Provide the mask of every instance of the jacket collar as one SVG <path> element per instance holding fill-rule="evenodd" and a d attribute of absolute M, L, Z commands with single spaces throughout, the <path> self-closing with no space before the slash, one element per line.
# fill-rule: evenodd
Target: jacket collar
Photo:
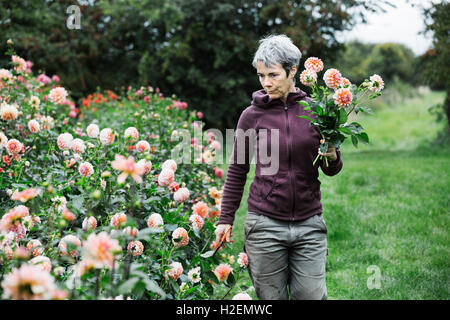
<path fill-rule="evenodd" d="M 262 108 L 266 109 L 274 107 L 279 107 L 279 106 L 283 107 L 284 105 L 283 101 L 279 98 L 275 99 L 271 99 L 265 90 L 266 89 L 262 89 L 257 91 L 253 92 L 252 97 L 252 105 Z M 296 88 L 296 92 L 289 93 L 286 102 L 287 105 L 290 106 L 296 105 L 296 102 L 302 100 L 306 97 L 306 93 L 297 87 Z"/>

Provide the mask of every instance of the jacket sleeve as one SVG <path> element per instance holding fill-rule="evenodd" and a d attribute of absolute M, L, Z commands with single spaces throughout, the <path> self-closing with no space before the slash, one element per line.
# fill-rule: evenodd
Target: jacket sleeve
<path fill-rule="evenodd" d="M 236 131 L 232 154 L 230 158 L 230 162 L 228 168 L 224 187 L 222 197 L 220 214 L 218 222 L 220 224 L 233 224 L 235 213 L 239 208 L 251 162 L 253 156 L 254 131 L 253 125 L 254 119 L 250 113 L 249 107 L 243 111 L 239 119 Z"/>
<path fill-rule="evenodd" d="M 328 167 L 326 166 L 325 157 L 319 162 L 321 168 L 324 174 L 329 176 L 333 176 L 340 172 L 341 168 L 342 170 L 343 164 L 340 149 L 336 148 L 337 159 L 334 161 L 330 161 L 328 158 Z"/>

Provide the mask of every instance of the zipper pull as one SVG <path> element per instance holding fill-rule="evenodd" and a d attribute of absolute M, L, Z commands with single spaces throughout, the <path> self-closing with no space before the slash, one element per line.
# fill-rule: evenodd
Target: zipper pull
<path fill-rule="evenodd" d="M 287 103 L 284 107 L 285 112 L 288 108 Z"/>

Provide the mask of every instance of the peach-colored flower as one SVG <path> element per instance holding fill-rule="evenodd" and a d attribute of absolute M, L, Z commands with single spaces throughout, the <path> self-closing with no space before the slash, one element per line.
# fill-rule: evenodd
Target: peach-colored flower
<path fill-rule="evenodd" d="M 305 62 L 304 64 L 305 68 L 313 71 L 317 73 L 318 72 L 322 71 L 324 66 L 322 61 L 320 58 L 314 57 L 309 57 Z"/>
<path fill-rule="evenodd" d="M 167 160 L 161 165 L 162 170 L 169 169 L 170 169 L 174 172 L 176 172 L 177 168 L 177 164 L 174 160 L 170 159 L 168 160 Z"/>
<path fill-rule="evenodd" d="M 76 264 L 74 270 L 75 268 L 75 276 L 80 277 L 87 273 L 89 271 L 95 268 L 96 262 L 95 260 L 91 259 L 83 259 Z"/>
<path fill-rule="evenodd" d="M 190 216 L 189 221 L 191 224 L 193 229 L 195 230 L 199 230 L 203 227 L 204 223 L 204 219 L 199 215 L 198 214 L 194 214 Z"/>
<path fill-rule="evenodd" d="M 93 260 L 96 268 L 101 268 L 105 267 L 112 268 L 114 261 L 119 253 L 121 252 L 121 247 L 118 240 L 114 239 L 109 235 L 105 232 L 101 232 L 98 234 L 91 233 L 87 240 L 83 242 L 83 258 Z"/>
<path fill-rule="evenodd" d="M 147 141 L 143 140 L 140 140 L 136 145 L 136 150 L 139 152 L 143 153 L 149 150 L 150 150 L 150 145 Z"/>
<path fill-rule="evenodd" d="M 78 249 L 82 246 L 81 241 L 77 236 L 69 234 L 69 235 L 64 236 L 60 241 L 58 245 L 58 249 L 59 249 L 61 255 L 70 255 L 71 257 L 75 257 L 79 255 Z M 68 245 L 69 247 L 69 252 L 68 249 Z"/>
<path fill-rule="evenodd" d="M 39 267 L 44 271 L 50 272 L 52 266 L 51 261 L 48 257 L 40 255 L 33 258 L 29 261 L 30 263 Z"/>
<path fill-rule="evenodd" d="M 129 138 L 131 142 L 134 142 L 138 140 L 139 134 L 138 130 L 134 127 L 129 127 L 125 130 L 124 134 L 124 138 L 127 139 Z"/>
<path fill-rule="evenodd" d="M 12 62 L 15 64 L 14 69 L 18 72 L 25 72 L 27 69 L 27 65 L 26 61 L 22 58 L 16 55 L 13 55 L 12 58 Z"/>
<path fill-rule="evenodd" d="M 75 214 L 70 211 L 69 210 L 67 207 L 64 207 L 62 211 L 62 217 L 67 221 L 72 221 L 76 218 Z"/>
<path fill-rule="evenodd" d="M 342 77 L 341 73 L 336 69 L 332 68 L 330 69 L 328 69 L 324 74 L 323 79 L 325 83 L 329 88 L 336 89 L 339 85 L 341 83 Z"/>
<path fill-rule="evenodd" d="M 208 191 L 209 196 L 214 199 L 218 199 L 221 198 L 222 194 L 222 191 L 220 191 L 215 187 L 211 187 Z"/>
<path fill-rule="evenodd" d="M 346 86 L 351 87 L 352 84 L 351 84 L 350 80 L 344 77 L 342 77 L 340 85 L 340 87 L 344 87 Z"/>
<path fill-rule="evenodd" d="M 233 270 L 231 266 L 228 264 L 220 264 L 215 268 L 214 273 L 216 276 L 219 282 L 226 281 L 229 275 Z"/>
<path fill-rule="evenodd" d="M 107 146 L 112 144 L 114 142 L 115 138 L 115 136 L 112 130 L 113 129 L 107 128 L 100 130 L 100 134 L 99 138 L 102 144 Z"/>
<path fill-rule="evenodd" d="M 68 133 L 63 133 L 59 135 L 57 139 L 57 144 L 59 149 L 62 150 L 70 149 L 72 144 L 73 138 L 72 134 Z"/>
<path fill-rule="evenodd" d="M 17 107 L 14 105 L 7 104 L 3 103 L 0 107 L 0 118 L 5 121 L 9 121 L 14 120 L 19 116 L 19 112 Z"/>
<path fill-rule="evenodd" d="M 313 85 L 317 80 L 317 75 L 315 71 L 309 69 L 305 69 L 301 74 L 300 76 L 300 80 L 303 85 L 308 86 L 313 86 Z"/>
<path fill-rule="evenodd" d="M 30 132 L 35 133 L 36 133 L 40 131 L 40 126 L 38 121 L 34 119 L 33 119 L 28 122 L 28 127 L 30 131 Z"/>
<path fill-rule="evenodd" d="M 176 229 L 175 229 L 172 234 L 172 242 L 176 247 L 180 247 L 185 246 L 189 243 L 189 237 L 187 232 L 184 228 L 180 227 Z"/>
<path fill-rule="evenodd" d="M 234 295 L 232 299 L 233 300 L 252 300 L 251 296 L 249 294 L 245 293 L 239 293 L 235 295 Z"/>
<path fill-rule="evenodd" d="M 29 188 L 20 192 L 16 191 L 12 194 L 11 199 L 20 201 L 24 203 L 33 198 L 39 195 L 39 191 L 37 189 L 33 188 Z"/>
<path fill-rule="evenodd" d="M 219 141 L 215 140 L 211 142 L 210 145 L 213 149 L 218 150 L 221 148 L 221 145 Z"/>
<path fill-rule="evenodd" d="M 49 272 L 44 271 L 38 266 L 23 264 L 18 268 L 14 268 L 11 273 L 7 274 L 1 284 L 3 290 L 3 294 L 2 298 L 6 299 L 21 300 L 46 300 L 51 298 L 56 288 L 53 277 L 51 276 Z"/>
<path fill-rule="evenodd" d="M 93 166 L 88 162 L 84 162 L 80 164 L 79 168 L 79 172 L 83 177 L 87 177 L 91 176 L 94 172 Z"/>
<path fill-rule="evenodd" d="M 125 213 L 121 212 L 122 213 L 116 213 L 116 214 L 112 216 L 110 223 L 111 226 L 115 226 L 118 229 L 120 229 L 122 225 L 126 223 L 127 219 L 127 217 Z"/>
<path fill-rule="evenodd" d="M 84 231 L 91 230 L 95 229 L 97 225 L 97 220 L 94 216 L 90 216 L 85 218 L 82 223 L 82 228 Z"/>
<path fill-rule="evenodd" d="M 147 224 L 149 228 L 162 228 L 164 224 L 164 223 L 163 219 L 161 215 L 157 213 L 151 214 L 147 221 Z"/>
<path fill-rule="evenodd" d="M 384 82 L 382 78 L 379 75 L 375 74 L 370 77 L 370 83 L 369 90 L 371 90 L 373 92 L 379 92 L 384 89 Z"/>
<path fill-rule="evenodd" d="M 183 272 L 183 268 L 181 263 L 177 262 L 172 262 L 169 266 L 171 267 L 165 271 L 164 276 L 167 281 L 169 277 L 173 279 L 173 280 L 177 280 L 181 275 Z"/>
<path fill-rule="evenodd" d="M 135 240 L 137 241 L 132 241 L 128 244 L 127 248 L 129 252 L 130 252 L 132 256 L 139 256 L 143 253 L 144 249 L 144 244 L 143 246 L 142 242 Z"/>
<path fill-rule="evenodd" d="M 55 290 L 53 293 L 51 300 L 66 300 L 69 294 L 67 290 Z"/>
<path fill-rule="evenodd" d="M 1 149 L 7 146 L 8 139 L 5 134 L 2 133 L 4 132 L 0 132 L 0 149 Z"/>
<path fill-rule="evenodd" d="M 192 209 L 195 214 L 197 214 L 203 218 L 205 218 L 208 213 L 208 207 L 206 203 L 202 201 L 200 201 L 193 205 Z"/>
<path fill-rule="evenodd" d="M 188 188 L 182 187 L 177 191 L 175 192 L 173 197 L 176 202 L 182 202 L 186 201 L 189 197 L 190 196 L 190 192 L 189 192 Z"/>
<path fill-rule="evenodd" d="M 353 97 L 350 88 L 341 88 L 336 90 L 334 96 L 333 94 L 333 98 L 335 102 L 338 106 L 342 108 L 351 104 Z"/>
<path fill-rule="evenodd" d="M 242 252 L 238 254 L 238 259 L 237 261 L 240 266 L 245 268 L 247 267 L 249 262 L 247 253 Z"/>
<path fill-rule="evenodd" d="M 54 126 L 54 119 L 50 116 L 45 116 L 40 119 L 42 125 L 41 128 L 43 130 L 48 130 Z"/>
<path fill-rule="evenodd" d="M 81 154 L 85 152 L 86 147 L 83 140 L 77 138 L 72 141 L 72 145 L 71 146 L 73 151 L 79 154 Z"/>
<path fill-rule="evenodd" d="M 171 184 L 174 180 L 174 171 L 170 169 L 163 169 L 158 176 L 158 184 L 161 186 L 167 186 Z"/>
<path fill-rule="evenodd" d="M 23 219 L 27 216 L 29 216 L 29 212 L 28 208 L 23 205 L 19 205 L 9 210 L 7 213 L 3 215 L 0 221 L 0 231 L 9 232 L 13 232 L 15 236 L 16 241 L 21 239 L 25 236 L 26 230 L 23 224 Z"/>
<path fill-rule="evenodd" d="M 123 155 L 119 155 L 115 154 L 115 160 L 111 164 L 114 169 L 122 171 L 117 180 L 119 184 L 124 182 L 129 175 L 138 183 L 142 183 L 142 176 L 145 172 L 145 168 L 141 165 L 135 162 L 133 156 L 129 156 L 127 160 Z"/>
<path fill-rule="evenodd" d="M 50 90 L 49 97 L 50 101 L 57 104 L 63 104 L 67 98 L 68 94 L 65 88 L 61 87 L 57 87 Z"/>
<path fill-rule="evenodd" d="M 0 69 L 0 89 L 4 88 L 8 82 L 12 79 L 12 75 L 9 70 L 5 69 L 1 68 L 3 69 Z"/>
<path fill-rule="evenodd" d="M 145 175 L 150 172 L 150 171 L 152 167 L 152 162 L 149 160 L 142 159 L 137 162 L 137 165 L 142 166 L 144 168 L 144 172 L 143 175 Z"/>
<path fill-rule="evenodd" d="M 127 227 L 123 229 L 123 233 L 128 235 L 132 237 L 136 237 L 139 231 L 136 227 L 127 226 Z"/>
<path fill-rule="evenodd" d="M 29 241 L 26 246 L 27 250 L 30 250 L 33 256 L 35 257 L 40 255 L 43 253 L 44 249 L 41 242 L 37 239 L 33 239 Z"/>
<path fill-rule="evenodd" d="M 98 137 L 99 133 L 99 128 L 97 124 L 92 123 L 92 124 L 89 125 L 86 130 L 88 136 L 92 138 L 94 138 Z"/>

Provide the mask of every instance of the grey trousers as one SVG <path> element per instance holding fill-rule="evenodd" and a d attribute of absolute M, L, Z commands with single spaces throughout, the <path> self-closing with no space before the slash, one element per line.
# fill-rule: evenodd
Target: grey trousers
<path fill-rule="evenodd" d="M 302 299 L 313 300 L 327 299 L 327 292 L 325 278 L 325 271 L 326 257 L 328 252 L 327 245 L 327 228 L 322 215 L 315 215 L 305 220 L 292 222 L 274 219 L 248 211 L 245 222 L 245 250 L 249 259 L 248 271 L 258 298 L 264 300 L 298 300 Z"/>

